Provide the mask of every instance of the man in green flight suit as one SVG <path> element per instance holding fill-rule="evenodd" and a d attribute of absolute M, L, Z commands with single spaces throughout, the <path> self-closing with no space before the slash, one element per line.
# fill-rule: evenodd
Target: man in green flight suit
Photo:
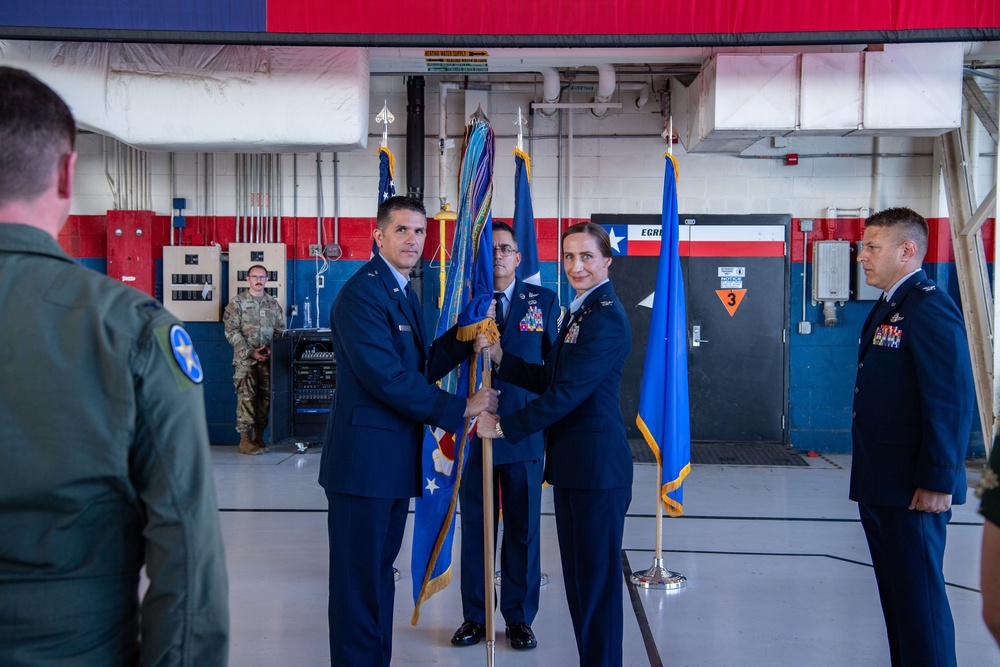
<path fill-rule="evenodd" d="M 285 329 L 283 311 L 277 300 L 265 291 L 268 274 L 266 267 L 258 264 L 249 267 L 246 278 L 249 288 L 233 297 L 225 309 L 223 317 L 226 338 L 234 349 L 234 381 L 237 397 L 237 430 L 240 434 L 239 452 L 243 454 L 255 455 L 268 451 L 263 439 L 263 433 L 267 426 L 270 403 L 270 347 L 273 335 Z"/>
<path fill-rule="evenodd" d="M 0 366 L 0 666 L 72 665 L 76 667 L 143 665 L 223 666 L 227 663 L 229 622 L 226 572 L 204 410 L 202 367 L 188 335 L 180 323 L 150 296 L 80 265 L 61 249 L 56 239 L 69 214 L 74 181 L 76 127 L 71 112 L 57 94 L 27 72 L 0 65 L 0 347 L 5 351 Z M 150 586 L 139 599 L 140 571 L 144 565 Z"/>

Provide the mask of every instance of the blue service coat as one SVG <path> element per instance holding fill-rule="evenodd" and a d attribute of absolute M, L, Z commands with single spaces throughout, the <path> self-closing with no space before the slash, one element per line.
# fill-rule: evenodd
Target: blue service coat
<path fill-rule="evenodd" d="M 547 445 L 546 481 L 555 486 L 579 489 L 603 489 L 629 487 L 632 482 L 632 459 L 620 406 L 619 390 L 625 360 L 631 348 L 631 334 L 626 314 L 609 281 L 591 293 L 573 318 L 565 316 L 558 339 L 542 365 L 529 363 L 506 350 L 496 379 L 517 384 L 540 395 L 523 408 L 501 417 L 501 425 L 507 441 L 515 444 L 546 428 Z"/>
<path fill-rule="evenodd" d="M 422 317 L 410 302 L 381 256 L 376 256 L 347 281 L 332 306 L 330 321 L 337 364 L 337 384 L 322 451 L 320 483 L 329 492 L 388 499 L 416 497 L 421 493 L 421 458 L 424 423 L 454 431 L 462 426 L 466 400 L 432 384 L 452 368 L 451 359 L 462 354 L 447 346 L 464 346 L 464 354 L 471 355 L 472 343 L 456 343 L 453 336 L 445 337 L 428 352 Z"/>
<path fill-rule="evenodd" d="M 853 456 L 850 489 L 850 499 L 873 505 L 908 507 L 916 488 L 953 494 L 953 504 L 965 503 L 966 489 L 965 461 L 974 409 L 974 390 L 969 352 L 961 314 L 951 298 L 919 271 L 899 286 L 886 308 L 874 307 L 863 327 L 860 343 L 852 425 Z"/>

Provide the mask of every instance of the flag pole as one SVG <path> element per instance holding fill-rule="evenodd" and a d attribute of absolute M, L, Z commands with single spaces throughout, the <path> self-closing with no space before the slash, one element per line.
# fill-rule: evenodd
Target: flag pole
<path fill-rule="evenodd" d="M 494 576 L 495 562 L 493 464 L 493 439 L 489 437 L 482 437 L 483 516 L 484 534 L 485 631 L 487 655 L 487 666 L 492 667 L 495 663 L 495 622 L 494 618 L 495 596 Z M 482 368 L 482 388 L 491 388 L 490 356 L 488 350 L 483 350 L 481 354 Z"/>
<path fill-rule="evenodd" d="M 657 456 L 656 491 L 655 544 L 654 562 L 648 570 L 634 572 L 630 577 L 630 581 L 634 586 L 648 589 L 675 590 L 685 587 L 688 583 L 684 575 L 665 569 L 662 554 L 663 501 L 661 500 L 662 456 Z M 665 137 L 667 144 L 667 153 L 672 157 L 673 133 L 672 115 L 671 114 Z"/>

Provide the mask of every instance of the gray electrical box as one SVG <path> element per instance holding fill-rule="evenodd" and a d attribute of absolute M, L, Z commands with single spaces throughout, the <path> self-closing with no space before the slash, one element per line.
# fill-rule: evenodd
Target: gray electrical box
<path fill-rule="evenodd" d="M 831 301 L 846 302 L 850 297 L 850 275 L 851 249 L 849 241 L 814 241 L 813 246 L 813 285 L 812 300 L 814 304 L 821 301 Z"/>
<path fill-rule="evenodd" d="M 163 251 L 163 305 L 174 315 L 185 322 L 217 322 L 221 320 L 221 285 L 221 248 L 217 246 L 164 246 Z"/>

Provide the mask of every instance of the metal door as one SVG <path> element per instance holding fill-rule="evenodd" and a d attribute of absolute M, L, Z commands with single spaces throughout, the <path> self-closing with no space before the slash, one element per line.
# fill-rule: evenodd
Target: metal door
<path fill-rule="evenodd" d="M 787 442 L 787 410 L 788 234 L 790 215 L 713 216 L 680 215 L 680 251 L 687 303 L 691 432 L 694 441 L 757 442 Z M 640 384 L 650 318 L 649 298 L 654 290 L 659 251 L 660 215 L 593 215 L 593 221 L 606 227 L 612 235 L 614 258 L 609 274 L 631 322 L 633 345 L 622 380 L 622 407 L 630 437 L 641 437 L 635 425 Z"/>

